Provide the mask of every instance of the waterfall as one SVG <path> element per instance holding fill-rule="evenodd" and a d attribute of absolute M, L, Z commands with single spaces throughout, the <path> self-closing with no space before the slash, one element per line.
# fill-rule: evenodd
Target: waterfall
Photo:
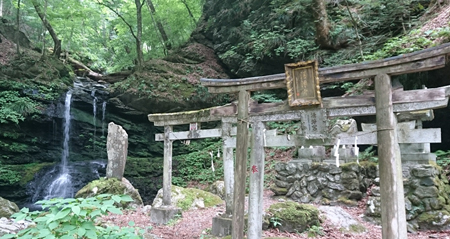
<path fill-rule="evenodd" d="M 103 101 L 102 106 L 102 136 L 104 136 L 105 127 L 105 123 L 104 120 L 105 122 L 106 108 L 106 103 L 107 105 L 106 101 Z"/>
<path fill-rule="evenodd" d="M 95 148 L 96 148 L 95 142 L 96 140 L 96 122 L 97 106 L 97 102 L 98 100 L 96 96 L 95 95 L 96 90 L 94 88 L 91 93 L 91 95 L 93 98 L 93 124 L 94 128 L 93 141 L 93 152 L 97 151 L 96 150 Z"/>
<path fill-rule="evenodd" d="M 46 194 L 45 199 L 49 199 L 58 197 L 62 197 L 64 198 L 69 197 L 73 197 L 73 192 L 71 178 L 69 174 L 68 165 L 69 147 L 70 129 L 70 125 L 71 115 L 70 115 L 72 95 L 72 91 L 68 90 L 65 100 L 64 113 L 63 150 L 61 159 L 60 170 L 59 176 L 52 182 L 48 188 L 48 192 Z"/>

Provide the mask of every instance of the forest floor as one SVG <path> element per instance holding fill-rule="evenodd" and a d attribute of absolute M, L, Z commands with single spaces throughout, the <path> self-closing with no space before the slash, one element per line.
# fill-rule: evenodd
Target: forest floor
<path fill-rule="evenodd" d="M 212 218 L 225 212 L 225 203 L 211 208 L 197 209 L 193 209 L 183 212 L 181 217 L 171 221 L 166 225 L 157 225 L 151 222 L 149 214 L 145 209 L 141 208 L 125 211 L 123 215 L 110 215 L 104 218 L 105 222 L 120 226 L 127 226 L 130 221 L 134 222 L 136 227 L 146 229 L 151 234 L 156 236 L 155 239 L 218 239 L 211 235 Z M 326 218 L 321 225 L 321 230 L 315 238 L 328 239 L 348 238 L 351 239 L 377 239 L 382 238 L 381 227 L 365 219 L 364 212 L 366 208 L 367 196 L 354 207 L 341 204 L 335 207 L 340 207 L 348 213 L 357 221 L 367 229 L 362 233 L 352 233 L 343 231 Z M 267 181 L 271 181 L 274 174 L 273 165 L 277 162 L 284 162 L 292 160 L 293 156 L 293 148 L 280 148 L 278 149 L 266 149 L 266 168 L 265 173 Z M 408 232 L 408 238 L 413 239 L 423 239 L 427 238 L 446 239 L 450 239 L 450 231 L 421 231 L 414 234 Z M 275 228 L 263 231 L 263 238 L 308 238 L 307 233 L 290 233 L 282 232 Z M 274 193 L 267 189 L 263 195 L 263 207 L 265 211 L 273 204 L 281 201 L 285 201 L 286 197 L 275 196 Z M 206 189 L 205 185 L 190 184 L 191 187 Z M 246 199 L 246 209 L 248 204 Z M 313 205 L 318 207 L 322 205 Z"/>
<path fill-rule="evenodd" d="M 194 209 L 183 212 L 181 218 L 171 221 L 166 225 L 157 225 L 151 222 L 148 214 L 141 208 L 134 210 L 125 211 L 123 215 L 111 215 L 104 218 L 105 221 L 119 226 L 127 226 L 130 221 L 134 222 L 136 227 L 146 229 L 151 234 L 157 236 L 154 238 L 173 239 L 216 239 L 217 237 L 211 236 L 212 218 L 224 212 L 226 206 L 223 204 L 215 207 L 202 209 Z M 330 221 L 325 219 L 321 225 L 322 229 L 315 238 L 326 239 L 351 238 L 358 239 L 377 239 L 382 238 L 382 234 L 380 226 L 367 221 L 363 218 L 366 200 L 362 200 L 357 207 L 350 207 L 342 205 L 338 205 L 366 228 L 366 232 L 358 233 L 344 232 Z M 408 239 L 423 239 L 427 238 L 446 239 L 450 239 L 450 231 L 421 231 L 413 234 L 408 232 Z M 282 232 L 275 228 L 263 231 L 263 238 L 308 238 L 307 232 L 299 233 L 290 233 Z M 264 192 L 263 206 L 265 210 L 271 205 L 280 201 L 281 199 L 274 196 L 272 192 L 268 190 Z"/>

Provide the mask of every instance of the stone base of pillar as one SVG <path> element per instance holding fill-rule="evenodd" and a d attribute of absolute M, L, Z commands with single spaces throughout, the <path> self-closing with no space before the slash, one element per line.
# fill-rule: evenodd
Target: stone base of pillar
<path fill-rule="evenodd" d="M 151 222 L 158 224 L 166 224 L 177 215 L 181 214 L 181 209 L 179 208 L 171 207 L 167 206 L 163 207 L 155 207 L 151 209 L 150 218 Z"/>
<path fill-rule="evenodd" d="M 232 215 L 222 214 L 224 215 L 220 215 L 213 218 L 212 225 L 212 229 L 211 231 L 212 235 L 220 237 L 225 237 L 223 236 L 231 235 L 232 231 Z"/>

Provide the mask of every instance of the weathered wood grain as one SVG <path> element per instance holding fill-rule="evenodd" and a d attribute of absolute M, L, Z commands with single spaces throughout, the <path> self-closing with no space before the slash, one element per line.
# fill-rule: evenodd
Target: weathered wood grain
<path fill-rule="evenodd" d="M 397 121 L 394 114 L 393 109 L 391 89 L 391 80 L 389 76 L 385 74 L 379 74 L 375 78 L 377 134 L 380 181 L 381 205 L 381 213 L 382 235 L 382 239 L 403 238 L 407 238 L 407 233 L 406 218 L 402 171 L 400 149 L 398 143 L 396 128 L 397 126 Z"/>

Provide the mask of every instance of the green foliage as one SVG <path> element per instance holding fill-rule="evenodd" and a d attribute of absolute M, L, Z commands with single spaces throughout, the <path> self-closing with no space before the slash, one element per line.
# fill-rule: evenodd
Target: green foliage
<path fill-rule="evenodd" d="M 0 186 L 9 186 L 14 184 L 20 181 L 22 177 L 21 177 L 20 173 L 16 171 L 11 169 L 11 166 L 7 165 L 3 165 L 0 160 Z"/>
<path fill-rule="evenodd" d="M 87 238 L 92 239 L 97 238 L 102 239 L 111 238 L 143 238 L 138 235 L 144 233 L 143 229 L 137 232 L 135 228 L 121 228 L 117 226 L 100 226 L 98 218 L 109 213 L 122 214 L 121 210 L 114 206 L 117 203 L 132 201 L 131 197 L 124 195 L 114 195 L 102 194 L 95 197 L 89 198 L 77 198 L 44 200 L 36 203 L 41 205 L 45 211 L 36 211 L 30 212 L 28 208 L 22 208 L 20 212 L 16 213 L 12 216 L 16 221 L 25 219 L 33 221 L 36 225 L 23 230 L 16 234 L 6 234 L 0 239 L 15 238 L 21 239 L 32 238 L 62 238 L 60 239 Z"/>
<path fill-rule="evenodd" d="M 309 237 L 311 237 L 324 236 L 325 234 L 323 230 L 323 227 L 322 226 L 312 225 L 307 231 L 308 238 Z"/>
<path fill-rule="evenodd" d="M 278 97 L 275 93 L 271 92 L 255 92 L 252 96 L 251 98 L 259 103 L 269 103 L 278 102 L 282 102 L 283 100 Z"/>
<path fill-rule="evenodd" d="M 39 113 L 39 109 L 41 106 L 41 104 L 27 97 L 22 97 L 18 92 L 12 91 L 2 91 L 0 94 L 0 123 L 14 123 L 18 124 L 20 120 L 21 121 L 25 120 L 25 117 L 31 114 L 35 113 Z"/>
<path fill-rule="evenodd" d="M 204 183 L 210 183 L 219 180 L 223 177 L 223 163 L 221 156 L 217 158 L 217 150 L 222 148 L 222 144 L 221 141 L 206 139 L 204 140 L 191 141 L 190 144 L 185 146 L 190 153 L 183 155 L 174 157 L 176 170 L 174 170 L 174 174 L 172 179 L 174 185 L 182 186 L 186 186 L 186 182 L 193 181 Z M 213 173 L 211 166 L 212 158 L 213 160 L 215 170 Z M 210 152 L 212 153 L 212 157 L 211 156 Z"/>
<path fill-rule="evenodd" d="M 375 156 L 375 149 L 374 151 L 373 146 L 369 146 L 369 147 L 364 150 L 364 151 L 359 153 L 359 157 L 358 155 L 359 160 L 370 161 L 368 162 L 373 162 L 377 163 L 378 161 L 378 157 Z"/>
<path fill-rule="evenodd" d="M 280 218 L 276 217 L 271 217 L 269 220 L 270 224 L 274 227 L 276 228 L 277 227 L 282 225 Z"/>
<path fill-rule="evenodd" d="M 286 121 L 278 122 L 272 121 L 274 122 L 267 122 L 266 124 L 268 129 L 276 129 L 278 134 L 297 134 L 297 131 L 300 129 L 299 124 L 298 122 L 294 121 Z"/>
<path fill-rule="evenodd" d="M 450 150 L 445 151 L 441 150 L 437 150 L 437 151 L 433 153 L 436 155 L 437 159 L 436 158 L 436 163 L 440 166 L 445 169 L 449 169 L 450 167 Z"/>

